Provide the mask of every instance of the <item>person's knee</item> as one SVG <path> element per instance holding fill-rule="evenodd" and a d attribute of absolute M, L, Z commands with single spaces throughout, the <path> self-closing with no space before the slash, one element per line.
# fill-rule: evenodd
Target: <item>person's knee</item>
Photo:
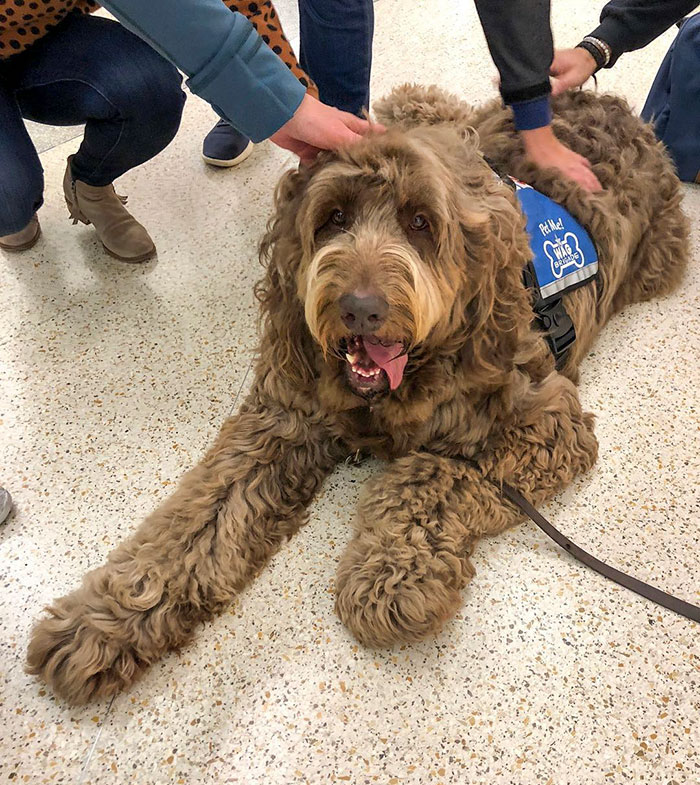
<path fill-rule="evenodd" d="M 185 101 L 185 95 L 181 87 L 182 79 L 176 68 L 154 51 L 151 57 L 147 57 L 143 61 L 132 63 L 139 70 L 131 84 L 124 87 L 129 91 L 125 97 L 129 105 L 128 114 L 150 124 L 156 122 L 159 129 L 166 134 L 175 132 L 179 126 Z"/>
<path fill-rule="evenodd" d="M 132 36 L 122 62 L 110 64 L 109 78 L 99 80 L 110 103 L 117 108 L 119 115 L 145 128 L 154 141 L 162 137 L 166 144 L 173 137 L 179 126 L 186 97 L 181 87 L 182 79 L 176 68 L 146 44 Z"/>
<path fill-rule="evenodd" d="M 153 86 L 157 93 L 157 109 L 163 122 L 168 124 L 175 132 L 179 126 L 186 98 L 181 86 L 182 77 L 174 66 L 163 58 L 158 55 L 159 63 L 152 69 Z"/>
<path fill-rule="evenodd" d="M 32 166 L 29 162 L 16 160 L 11 162 L 3 161 L 0 173 L 0 236 L 12 234 L 25 228 L 43 201 L 43 174 L 40 168 Z"/>

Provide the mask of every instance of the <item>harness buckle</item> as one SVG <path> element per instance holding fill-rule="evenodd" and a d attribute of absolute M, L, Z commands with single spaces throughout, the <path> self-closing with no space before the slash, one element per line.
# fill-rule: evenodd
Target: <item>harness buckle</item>
<path fill-rule="evenodd" d="M 534 315 L 544 332 L 555 360 L 555 365 L 558 370 L 564 365 L 568 351 L 575 341 L 576 337 L 575 327 L 561 299 L 559 298 L 550 303 L 536 306 Z"/>
<path fill-rule="evenodd" d="M 533 262 L 529 261 L 523 270 L 523 280 L 525 287 L 531 291 L 533 312 L 536 320 L 543 332 L 555 360 L 555 366 L 558 371 L 565 363 L 568 351 L 576 340 L 576 334 L 575 327 L 566 309 L 561 296 L 546 300 L 541 297 Z"/>

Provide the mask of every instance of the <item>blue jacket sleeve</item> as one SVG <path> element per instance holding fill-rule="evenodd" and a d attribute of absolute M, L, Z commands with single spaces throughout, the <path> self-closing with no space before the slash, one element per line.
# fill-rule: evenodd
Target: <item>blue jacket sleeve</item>
<path fill-rule="evenodd" d="M 245 16 L 231 11 L 219 0 L 101 0 L 101 4 L 129 29 L 147 42 L 188 76 L 187 84 L 191 91 L 210 103 L 218 113 L 255 142 L 261 141 L 274 133 L 292 117 L 305 95 L 305 89 L 279 58 L 264 43 Z"/>

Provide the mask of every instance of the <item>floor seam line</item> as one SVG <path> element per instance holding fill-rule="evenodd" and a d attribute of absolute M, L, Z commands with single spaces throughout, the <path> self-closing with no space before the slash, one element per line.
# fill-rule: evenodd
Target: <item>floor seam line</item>
<path fill-rule="evenodd" d="M 227 418 L 232 416 L 241 393 L 249 374 L 251 369 L 253 365 L 254 360 L 255 359 L 251 358 L 246 369 L 243 379 L 240 385 L 233 402 L 230 408 L 228 413 Z"/>
<path fill-rule="evenodd" d="M 84 761 L 80 774 L 80 778 L 78 781 L 78 785 L 82 785 L 84 781 L 97 744 L 103 731 L 105 722 L 111 711 L 116 696 L 113 696 L 110 701 L 105 712 L 105 714 L 101 721 L 92 744 Z"/>

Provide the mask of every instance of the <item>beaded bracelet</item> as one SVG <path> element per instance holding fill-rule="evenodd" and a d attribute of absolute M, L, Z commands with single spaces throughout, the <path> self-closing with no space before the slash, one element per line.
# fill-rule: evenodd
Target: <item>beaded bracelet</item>
<path fill-rule="evenodd" d="M 591 54 L 596 62 L 596 71 L 608 65 L 612 57 L 612 51 L 610 46 L 604 41 L 598 38 L 591 36 L 586 36 L 577 46 L 577 48 L 583 48 Z"/>

